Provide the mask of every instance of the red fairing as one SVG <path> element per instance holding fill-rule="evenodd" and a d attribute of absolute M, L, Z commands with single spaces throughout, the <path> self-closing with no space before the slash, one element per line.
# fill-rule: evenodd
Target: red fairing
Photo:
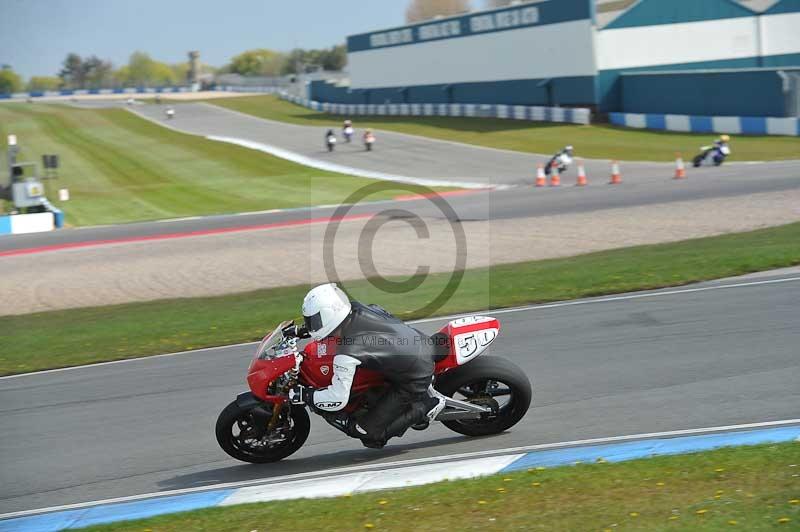
<path fill-rule="evenodd" d="M 482 353 L 492 343 L 499 333 L 500 327 L 499 321 L 495 318 L 483 316 L 469 316 L 453 320 L 443 327 L 439 332 L 447 335 L 450 340 L 449 345 L 449 352 L 447 356 L 436 364 L 435 373 L 438 374 L 467 363 Z"/>
<path fill-rule="evenodd" d="M 333 359 L 336 353 L 338 338 L 328 338 L 319 342 L 310 342 L 304 349 L 305 359 L 300 369 L 300 379 L 302 383 L 317 389 L 324 388 L 330 385 L 333 374 Z M 370 370 L 358 369 L 351 390 L 356 393 L 378 386 L 382 386 L 384 381 L 381 374 Z"/>
<path fill-rule="evenodd" d="M 295 356 L 284 356 L 282 357 L 266 360 L 261 360 L 257 358 L 253 360 L 248 371 L 247 379 L 250 389 L 255 396 L 261 400 L 275 403 L 285 401 L 284 397 L 267 395 L 267 388 L 272 381 L 294 368 L 295 364 Z"/>

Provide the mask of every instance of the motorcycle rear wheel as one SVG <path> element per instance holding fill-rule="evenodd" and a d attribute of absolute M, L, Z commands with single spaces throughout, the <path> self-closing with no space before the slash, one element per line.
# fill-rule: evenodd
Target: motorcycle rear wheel
<path fill-rule="evenodd" d="M 485 416 L 479 419 L 442 421 L 444 425 L 455 432 L 469 436 L 481 436 L 497 434 L 509 429 L 521 420 L 529 409 L 532 399 L 532 388 L 530 382 L 521 369 L 511 361 L 500 357 L 482 356 L 443 375 L 436 383 L 435 387 L 440 393 L 466 401 L 492 407 L 493 415 Z M 502 404 L 496 398 L 503 397 Z"/>
<path fill-rule="evenodd" d="M 248 438 L 248 431 L 252 430 L 256 422 L 253 408 L 242 408 L 233 400 L 220 414 L 216 423 L 216 438 L 220 446 L 228 455 L 241 461 L 252 463 L 268 463 L 278 461 L 294 453 L 305 443 L 310 431 L 310 420 L 307 411 L 301 406 L 284 406 L 288 411 L 288 418 L 286 413 L 281 414 L 282 427 L 287 428 L 283 441 L 273 442 L 265 441 L 277 431 L 260 438 Z"/>

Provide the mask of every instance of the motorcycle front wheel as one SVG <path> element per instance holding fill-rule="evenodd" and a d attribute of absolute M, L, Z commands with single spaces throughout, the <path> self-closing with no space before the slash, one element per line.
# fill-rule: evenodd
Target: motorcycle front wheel
<path fill-rule="evenodd" d="M 444 425 L 455 432 L 469 436 L 481 436 L 497 434 L 509 429 L 521 420 L 527 412 L 532 400 L 532 388 L 529 380 L 517 365 L 504 358 L 488 356 L 478 358 L 443 375 L 435 384 L 436 389 L 441 393 L 453 398 L 489 407 L 492 412 L 477 419 L 451 420 L 443 421 Z"/>
<path fill-rule="evenodd" d="M 228 455 L 241 461 L 252 463 L 268 463 L 278 461 L 296 452 L 305 443 L 310 431 L 310 420 L 307 411 L 301 406 L 284 406 L 284 411 L 280 414 L 278 422 L 271 432 L 266 432 L 266 425 L 271 417 L 270 404 L 253 408 L 242 408 L 233 400 L 220 414 L 216 423 L 216 438 L 220 446 Z"/>

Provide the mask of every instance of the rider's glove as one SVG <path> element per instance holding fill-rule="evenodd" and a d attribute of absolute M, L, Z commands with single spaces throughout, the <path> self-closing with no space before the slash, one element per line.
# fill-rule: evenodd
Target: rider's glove
<path fill-rule="evenodd" d="M 287 338 L 294 338 L 305 339 L 310 337 L 310 335 L 305 327 L 296 325 L 292 321 L 290 324 L 282 329 L 283 336 Z"/>

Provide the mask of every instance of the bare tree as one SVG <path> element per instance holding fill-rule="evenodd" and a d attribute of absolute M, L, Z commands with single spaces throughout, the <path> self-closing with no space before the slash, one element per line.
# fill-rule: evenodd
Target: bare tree
<path fill-rule="evenodd" d="M 431 19 L 437 16 L 450 16 L 468 12 L 470 9 L 470 0 L 411 0 L 406 12 L 406 23 L 413 23 Z"/>

